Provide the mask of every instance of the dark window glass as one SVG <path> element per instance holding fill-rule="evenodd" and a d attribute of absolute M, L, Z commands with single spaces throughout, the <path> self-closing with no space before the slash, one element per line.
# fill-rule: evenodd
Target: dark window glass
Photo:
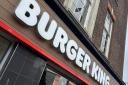
<path fill-rule="evenodd" d="M 8 48 L 10 44 L 10 42 L 6 39 L 4 37 L 0 36 L 0 62 L 1 62 Z"/>
<path fill-rule="evenodd" d="M 49 69 L 46 69 L 44 73 L 40 82 L 40 85 L 77 85 L 75 84 L 61 75 Z"/>

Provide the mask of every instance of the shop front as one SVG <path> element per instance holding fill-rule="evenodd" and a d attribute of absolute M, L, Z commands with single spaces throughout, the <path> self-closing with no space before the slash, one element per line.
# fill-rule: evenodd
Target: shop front
<path fill-rule="evenodd" d="M 5 0 L 7 1 L 1 1 L 0 4 L 0 11 L 1 9 L 0 18 L 0 45 L 2 50 L 0 53 L 0 62 L 1 60 L 0 67 L 1 67 L 0 74 L 0 84 L 3 85 L 120 85 L 120 83 L 110 72 L 107 67 L 106 67 L 95 57 L 94 52 L 91 52 L 79 39 L 79 34 L 74 34 L 69 26 L 66 25 L 63 21 L 50 7 L 44 0 L 19 0 L 21 1 L 15 0 L 9 1 Z"/>

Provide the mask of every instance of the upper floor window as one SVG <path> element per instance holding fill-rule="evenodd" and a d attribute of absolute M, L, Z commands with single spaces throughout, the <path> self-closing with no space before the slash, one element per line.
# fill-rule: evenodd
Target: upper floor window
<path fill-rule="evenodd" d="M 64 6 L 68 11 L 69 12 L 71 13 L 83 28 L 89 36 L 91 39 L 92 35 L 93 32 L 96 19 L 99 5 L 100 1 L 101 0 L 59 0 Z"/>
<path fill-rule="evenodd" d="M 105 20 L 103 32 L 102 37 L 100 49 L 106 56 L 107 58 L 108 56 L 109 49 L 111 37 L 113 22 L 112 19 L 108 11 L 105 19 Z"/>
<path fill-rule="evenodd" d="M 88 10 L 90 3 L 90 1 L 88 0 L 74 0 L 73 4 L 72 2 L 71 8 L 68 9 L 72 12 L 71 13 L 75 16 L 75 18 L 83 24 L 84 24 L 84 20 L 85 21 Z"/>
<path fill-rule="evenodd" d="M 84 28 L 86 26 L 84 26 L 86 19 L 87 21 L 87 15 L 90 13 L 91 9 L 90 9 L 92 2 L 91 0 L 70 0 L 72 1 L 68 1 L 68 3 L 66 3 L 67 1 L 64 2 L 69 5 L 67 7 L 67 8 L 73 15 L 76 19 L 76 21 L 77 19 Z"/>

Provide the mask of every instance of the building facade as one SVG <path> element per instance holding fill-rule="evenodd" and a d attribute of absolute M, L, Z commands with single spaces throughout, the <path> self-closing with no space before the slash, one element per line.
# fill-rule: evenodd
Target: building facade
<path fill-rule="evenodd" d="M 18 0 L 7 0 L 3 1 L 0 1 L 0 63 L 0 85 L 126 85 L 122 80 L 123 67 L 124 53 L 125 40 L 127 17 L 127 0 Z"/>

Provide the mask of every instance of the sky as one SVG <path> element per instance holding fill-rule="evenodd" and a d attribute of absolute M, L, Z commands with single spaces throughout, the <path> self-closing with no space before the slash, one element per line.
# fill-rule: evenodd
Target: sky
<path fill-rule="evenodd" d="M 127 30 L 126 39 L 125 52 L 124 65 L 123 80 L 126 82 L 128 82 L 128 18 L 127 21 Z"/>

